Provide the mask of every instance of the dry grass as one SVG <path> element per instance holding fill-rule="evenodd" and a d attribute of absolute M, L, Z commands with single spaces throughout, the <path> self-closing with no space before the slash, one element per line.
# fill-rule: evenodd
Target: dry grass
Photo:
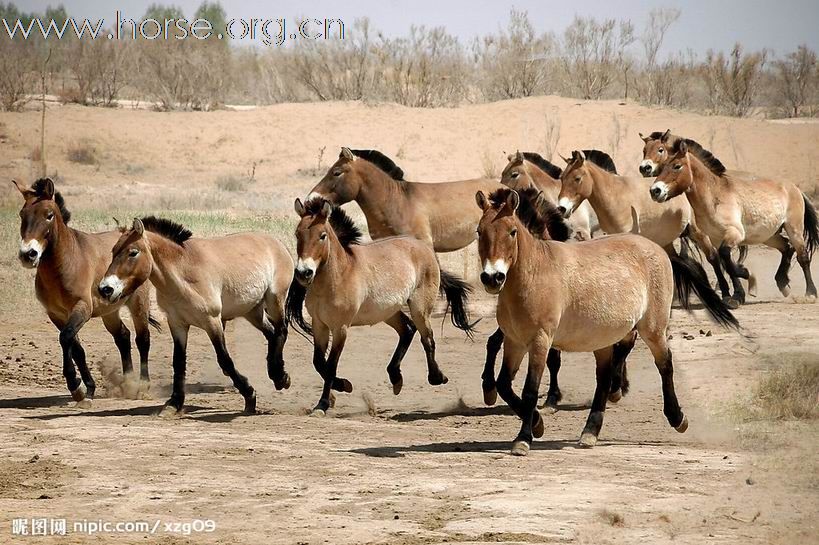
<path fill-rule="evenodd" d="M 819 355 L 804 353 L 786 353 L 780 355 L 767 357 L 766 362 L 773 368 L 761 378 L 753 390 L 750 399 L 737 401 L 733 406 L 735 416 L 742 421 L 806 420 L 819 418 Z"/>
<path fill-rule="evenodd" d="M 622 514 L 612 511 L 608 509 L 603 509 L 599 511 L 600 517 L 608 524 L 613 527 L 623 527 L 625 522 Z"/>
<path fill-rule="evenodd" d="M 496 179 L 500 178 L 500 173 L 494 153 L 485 148 L 481 156 L 482 175 L 487 178 L 492 179 Z"/>
<path fill-rule="evenodd" d="M 75 142 L 69 143 L 66 153 L 68 160 L 75 163 L 86 165 L 94 165 L 98 163 L 97 150 L 96 146 L 90 140 L 82 139 Z"/>
<path fill-rule="evenodd" d="M 248 186 L 248 180 L 231 175 L 225 175 L 217 178 L 215 185 L 221 190 L 229 192 L 241 192 L 246 190 Z"/>

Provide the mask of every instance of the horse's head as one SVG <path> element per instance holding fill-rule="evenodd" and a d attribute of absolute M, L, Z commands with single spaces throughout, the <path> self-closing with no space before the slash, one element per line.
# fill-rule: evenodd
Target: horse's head
<path fill-rule="evenodd" d="M 140 286 L 149 279 L 153 266 L 153 259 L 147 237 L 145 235 L 145 227 L 142 220 L 135 218 L 131 228 L 122 228 L 120 237 L 112 250 L 112 260 L 97 288 L 101 297 L 108 302 L 113 303 L 124 297 L 128 297 Z"/>
<path fill-rule="evenodd" d="M 56 236 L 57 230 L 67 222 L 70 216 L 64 206 L 62 198 L 55 188 L 53 181 L 49 178 L 43 178 L 36 181 L 31 188 L 26 187 L 16 181 L 12 181 L 25 200 L 19 214 L 21 219 L 20 232 L 20 244 L 18 257 L 23 266 L 27 268 L 36 268 Z"/>
<path fill-rule="evenodd" d="M 480 279 L 487 292 L 494 294 L 499 293 L 504 286 L 509 269 L 516 263 L 518 252 L 518 231 L 522 227 L 514 214 L 520 203 L 520 198 L 516 190 L 506 189 L 495 191 L 490 198 L 481 191 L 476 193 L 476 203 L 483 213 L 477 228 L 479 254 L 483 269 L 480 275 Z"/>
<path fill-rule="evenodd" d="M 359 164 L 365 162 L 357 158 L 349 148 L 343 147 L 337 161 L 332 165 L 324 176 L 308 195 L 306 202 L 319 198 L 325 199 L 333 205 L 338 206 L 356 199 L 364 181 Z"/>
<path fill-rule="evenodd" d="M 523 153 L 517 150 L 516 154 L 511 154 L 507 157 L 509 162 L 502 172 L 500 183 L 505 185 L 514 190 L 520 190 L 536 186 L 530 173 Z"/>
<path fill-rule="evenodd" d="M 563 158 L 567 165 L 561 175 L 561 188 L 558 198 L 558 211 L 567 219 L 583 202 L 591 196 L 593 189 L 593 179 L 588 167 L 584 151 L 574 150 L 570 158 Z"/>
<path fill-rule="evenodd" d="M 671 135 L 670 129 L 661 134 L 657 133 L 652 133 L 648 136 L 643 136 L 641 132 L 639 134 L 644 143 L 643 152 L 643 159 L 639 166 L 639 171 L 643 177 L 654 177 L 658 175 L 662 168 L 669 160 L 670 149 L 672 142 L 670 142 Z"/>
<path fill-rule="evenodd" d="M 294 204 L 295 211 L 301 218 L 296 228 L 297 248 L 297 260 L 295 272 L 296 279 L 304 286 L 310 285 L 315 278 L 322 264 L 328 260 L 330 253 L 330 247 L 336 236 L 328 220 L 332 212 L 332 204 L 323 198 L 315 198 L 304 203 L 297 198 Z"/>
<path fill-rule="evenodd" d="M 694 181 L 687 141 L 679 138 L 669 151 L 669 158 L 660 171 L 650 189 L 650 195 L 654 201 L 661 203 L 684 193 L 692 187 Z"/>

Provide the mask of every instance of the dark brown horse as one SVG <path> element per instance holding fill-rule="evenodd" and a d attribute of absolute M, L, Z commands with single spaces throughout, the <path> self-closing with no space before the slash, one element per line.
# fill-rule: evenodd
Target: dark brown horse
<path fill-rule="evenodd" d="M 111 251 L 120 235 L 116 232 L 88 233 L 69 227 L 70 213 L 50 178 L 38 179 L 30 189 L 17 182 L 13 182 L 24 198 L 24 204 L 20 212 L 21 222 L 19 260 L 25 268 L 36 268 L 35 287 L 36 295 L 52 322 L 60 331 L 59 339 L 63 356 L 63 374 L 72 397 L 78 402 L 93 399 L 96 385 L 87 364 L 85 351 L 77 334 L 90 318 L 100 317 L 113 338 L 120 353 L 125 384 L 135 386 L 134 393 L 147 395 L 149 387 L 148 357 L 150 348 L 149 324 L 159 329 L 159 324 L 149 316 L 149 284 L 145 285 L 128 297 L 112 303 L 99 296 L 96 287 L 102 278 L 110 258 Z M 129 309 L 136 333 L 136 344 L 140 357 L 140 384 L 134 376 L 131 354 L 130 333 L 120 317 L 120 309 L 124 306 Z M 79 369 L 81 379 L 77 378 L 75 369 Z"/>

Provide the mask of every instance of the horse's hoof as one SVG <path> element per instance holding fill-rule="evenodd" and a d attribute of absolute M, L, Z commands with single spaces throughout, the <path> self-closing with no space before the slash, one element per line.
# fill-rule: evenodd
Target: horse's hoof
<path fill-rule="evenodd" d="M 180 414 L 180 410 L 170 404 L 166 404 L 162 409 L 158 415 L 162 418 L 175 418 Z"/>
<path fill-rule="evenodd" d="M 533 426 L 532 431 L 534 438 L 539 438 L 543 436 L 544 432 L 544 420 L 540 414 L 536 409 L 535 414 L 536 419 Z"/>
<path fill-rule="evenodd" d="M 84 383 L 81 382 L 77 388 L 71 392 L 72 399 L 77 402 L 79 402 L 85 399 L 87 394 L 87 389 Z"/>
<path fill-rule="evenodd" d="M 88 409 L 93 407 L 93 403 L 91 398 L 86 398 L 79 401 L 77 401 L 75 407 L 81 409 Z"/>
<path fill-rule="evenodd" d="M 787 297 L 791 294 L 791 290 L 789 285 L 786 285 L 779 288 L 781 293 L 783 297 Z"/>
<path fill-rule="evenodd" d="M 246 414 L 256 414 L 256 400 L 257 402 L 255 391 L 251 397 L 245 399 L 245 406 L 243 412 Z"/>
<path fill-rule="evenodd" d="M 396 382 L 392 384 L 393 391 L 394 395 L 399 395 L 402 389 L 403 385 L 403 379 L 399 378 Z"/>
<path fill-rule="evenodd" d="M 351 382 L 349 380 L 345 379 L 340 379 L 342 384 L 341 392 L 342 391 L 346 393 L 350 393 L 353 392 L 353 386 Z"/>
<path fill-rule="evenodd" d="M 621 389 L 617 389 L 617 390 L 609 393 L 608 399 L 610 402 L 615 403 L 619 402 L 622 398 L 622 391 Z"/>
<path fill-rule="evenodd" d="M 336 403 L 336 397 L 334 393 L 332 392 L 330 392 L 329 397 L 329 408 L 334 408 Z"/>
<path fill-rule="evenodd" d="M 740 302 L 736 299 L 732 297 L 726 300 L 725 303 L 728 308 L 732 310 L 737 310 L 740 306 Z"/>
<path fill-rule="evenodd" d="M 584 431 L 581 435 L 579 442 L 579 446 L 586 448 L 591 448 L 595 446 L 597 442 L 597 436 L 590 432 Z"/>
<path fill-rule="evenodd" d="M 318 408 L 315 408 L 311 411 L 309 416 L 319 418 L 325 417 L 326 415 L 326 411 L 322 409 L 317 407 Z"/>
<path fill-rule="evenodd" d="M 137 398 L 143 400 L 149 400 L 153 399 L 150 393 L 150 381 L 141 379 L 139 385 L 137 394 Z"/>
<path fill-rule="evenodd" d="M 757 297 L 757 282 L 756 277 L 752 274 L 750 274 L 748 280 L 748 293 L 750 296 Z"/>
<path fill-rule="evenodd" d="M 494 406 L 497 401 L 498 394 L 496 389 L 497 388 L 493 387 L 488 390 L 484 390 L 483 394 L 484 398 L 484 401 L 487 406 Z"/>
<path fill-rule="evenodd" d="M 513 444 L 511 451 L 512 456 L 525 456 L 529 453 L 530 447 L 529 443 L 525 441 L 521 440 L 516 440 Z"/>
<path fill-rule="evenodd" d="M 428 380 L 429 384 L 435 386 L 442 385 L 448 383 L 448 378 L 442 373 L 435 375 L 429 375 Z"/>
<path fill-rule="evenodd" d="M 556 401 L 547 399 L 546 403 L 543 406 L 541 410 L 547 414 L 555 414 L 558 410 L 557 403 Z"/>
<path fill-rule="evenodd" d="M 685 433 L 688 428 L 688 421 L 686 416 L 684 416 L 682 421 L 679 425 L 675 427 L 675 430 L 680 433 Z"/>
<path fill-rule="evenodd" d="M 290 389 L 291 383 L 291 379 L 288 373 L 284 372 L 278 380 L 274 380 L 274 385 L 276 390 Z"/>

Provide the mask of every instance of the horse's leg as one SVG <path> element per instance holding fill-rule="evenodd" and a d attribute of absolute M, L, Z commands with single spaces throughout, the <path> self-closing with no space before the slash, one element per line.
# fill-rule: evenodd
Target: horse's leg
<path fill-rule="evenodd" d="M 775 280 L 778 288 L 785 298 L 790 294 L 789 277 L 789 273 L 793 256 L 795 252 L 794 249 L 785 237 L 778 233 L 766 241 L 764 245 L 777 249 L 781 254 L 781 260 L 775 275 Z"/>
<path fill-rule="evenodd" d="M 673 380 L 673 374 L 672 353 L 667 344 L 665 328 L 658 330 L 649 326 L 638 324 L 638 331 L 651 352 L 661 377 L 664 406 L 664 413 L 670 425 L 682 434 L 688 427 L 688 421 L 680 407 L 676 395 Z"/>
<path fill-rule="evenodd" d="M 707 260 L 712 266 L 723 300 L 730 299 L 730 289 L 727 281 L 725 278 L 721 264 L 721 260 L 718 252 L 712 243 L 710 238 L 696 226 L 696 222 L 689 223 L 689 234 L 703 253 L 704 253 Z"/>
<path fill-rule="evenodd" d="M 79 338 L 75 336 L 75 340 L 71 350 L 72 357 L 80 373 L 82 381 L 86 388 L 86 398 L 92 400 L 95 394 L 95 382 L 87 365 L 86 354 Z"/>
<path fill-rule="evenodd" d="M 407 315 L 400 311 L 385 321 L 385 323 L 395 329 L 399 336 L 399 341 L 391 358 L 387 366 L 388 375 L 395 395 L 399 394 L 403 385 L 403 380 L 400 365 L 409 347 L 416 332 L 416 328 Z"/>
<path fill-rule="evenodd" d="M 747 269 L 744 265 L 740 265 L 734 262 L 731 253 L 736 244 L 730 240 L 732 238 L 742 240 L 737 232 L 736 236 L 728 237 L 724 240 L 719 249 L 719 254 L 726 271 L 731 279 L 734 291 L 733 296 L 726 302 L 730 308 L 736 308 L 745 303 L 746 295 L 745 290 L 739 279 L 749 279 L 749 273 Z M 735 229 L 731 228 L 729 232 L 734 235 Z"/>
<path fill-rule="evenodd" d="M 596 363 L 596 387 L 591 409 L 579 441 L 580 446 L 587 447 L 592 447 L 596 444 L 599 433 L 602 427 L 607 400 L 610 392 L 611 386 L 613 352 L 613 347 L 608 347 L 594 352 Z"/>
<path fill-rule="evenodd" d="M 133 392 L 122 390 L 126 398 L 132 398 L 136 392 L 136 381 L 134 376 L 133 369 L 130 339 L 131 338 L 130 331 L 122 320 L 118 310 L 102 316 L 103 323 L 106 329 L 111 335 L 120 354 L 122 366 L 123 386 L 128 387 L 134 386 Z"/>
<path fill-rule="evenodd" d="M 482 386 L 485 404 L 491 406 L 495 404 L 497 400 L 497 392 L 495 378 L 495 362 L 504 340 L 504 335 L 499 327 L 487 340 L 486 351 L 486 360 L 484 370 L 482 376 Z"/>
<path fill-rule="evenodd" d="M 544 430 L 543 418 L 537 410 L 537 400 L 541 380 L 551 346 L 551 338 L 544 334 L 540 336 L 533 344 L 529 354 L 529 363 L 520 403 L 520 415 L 522 422 L 520 431 L 514 443 L 511 451 L 513 455 L 524 456 L 528 453 L 533 437 L 542 437 Z"/>
<path fill-rule="evenodd" d="M 284 326 L 282 317 L 278 317 L 273 319 L 280 319 L 280 325 L 274 326 L 268 318 L 266 313 L 264 304 L 260 304 L 244 317 L 263 334 L 268 344 L 267 359 L 267 370 L 268 376 L 273 382 L 276 390 L 288 389 L 290 385 L 290 378 L 284 368 L 282 353 L 284 341 L 282 338 L 286 339 L 286 329 L 283 337 L 280 333 Z"/>
<path fill-rule="evenodd" d="M 145 289 L 140 293 L 142 286 L 132 295 L 127 304 L 132 320 L 134 326 L 135 342 L 139 354 L 140 362 L 140 375 L 139 394 L 145 398 L 149 398 L 150 384 L 150 379 L 148 363 L 150 348 L 150 293 L 147 285 L 144 285 Z"/>
<path fill-rule="evenodd" d="M 81 348 L 77 350 L 77 355 L 82 357 L 78 360 L 74 359 L 75 344 L 77 343 L 77 336 L 79 331 L 88 320 L 91 313 L 86 303 L 80 302 L 73 309 L 67 321 L 61 324 L 59 337 L 63 358 L 63 374 L 73 399 L 79 403 L 88 397 L 92 399 L 95 392 L 95 383 L 88 369 L 84 356 L 84 352 Z M 77 378 L 76 369 L 79 369 L 82 380 Z M 60 323 L 52 318 L 55 324 Z"/>
<path fill-rule="evenodd" d="M 176 323 L 169 318 L 168 322 L 173 342 L 173 383 L 171 396 L 165 403 L 166 408 L 170 407 L 176 411 L 181 411 L 185 400 L 186 358 L 186 350 L 190 325 L 186 324 Z"/>
<path fill-rule="evenodd" d="M 428 306 L 420 304 L 418 300 L 412 299 L 409 302 L 412 320 L 420 335 L 422 344 L 425 352 L 428 369 L 428 381 L 430 385 L 442 385 L 447 383 L 448 379 L 441 370 L 435 358 L 435 351 L 436 347 L 432 327 L 430 321 L 431 305 L 427 308 L 421 308 Z"/>
<path fill-rule="evenodd" d="M 628 393 L 629 387 L 629 383 L 627 375 L 627 357 L 633 349 L 636 342 L 637 336 L 636 330 L 632 330 L 626 337 L 613 346 L 612 364 L 611 385 L 609 397 L 609 401 L 615 403 Z"/>
<path fill-rule="evenodd" d="M 330 339 L 330 330 L 324 323 L 314 318 L 313 329 L 314 344 L 313 363 L 315 369 L 324 380 L 327 372 L 327 350 Z M 353 385 L 346 379 L 337 377 L 333 379 L 332 388 L 334 390 L 349 393 L 353 391 Z"/>
<path fill-rule="evenodd" d="M 233 384 L 238 390 L 245 400 L 244 412 L 248 414 L 254 414 L 256 411 L 256 394 L 254 389 L 249 383 L 248 379 L 237 370 L 226 346 L 224 332 L 221 319 L 214 319 L 209 322 L 207 332 L 216 353 L 218 363 L 224 374 L 232 379 Z"/>
<path fill-rule="evenodd" d="M 286 289 L 282 292 L 277 293 L 269 291 L 265 298 L 265 309 L 273 328 L 272 342 L 269 339 L 268 370 L 268 375 L 274 382 L 274 386 L 278 389 L 289 389 L 291 381 L 289 375 L 286 371 L 283 352 L 288 336 L 288 329 L 285 316 Z M 271 349 L 272 351 L 272 364 L 271 361 Z"/>
<path fill-rule="evenodd" d="M 496 381 L 498 394 L 522 421 L 529 420 L 532 431 L 531 435 L 541 437 L 543 429 L 542 416 L 534 409 L 528 413 L 524 411 L 522 399 L 514 392 L 512 384 L 527 350 L 526 346 L 518 345 L 508 337 L 504 338 L 502 364 Z M 516 440 L 513 446 L 513 454 L 524 455 L 528 452 L 529 444 Z M 533 416 L 537 422 L 531 423 Z"/>
<path fill-rule="evenodd" d="M 562 394 L 559 387 L 558 380 L 558 375 L 561 365 L 561 353 L 558 349 L 551 348 L 548 353 L 546 363 L 549 371 L 550 381 L 544 408 L 548 408 L 552 411 L 556 411 L 558 402 L 562 399 Z"/>
<path fill-rule="evenodd" d="M 347 327 L 343 326 L 332 332 L 332 344 L 326 365 L 323 389 L 320 399 L 313 412 L 318 415 L 323 415 L 330 408 L 331 402 L 330 398 L 332 389 L 336 380 L 336 374 L 340 357 L 346 341 L 347 331 Z"/>
<path fill-rule="evenodd" d="M 817 289 L 812 278 L 810 268 L 811 260 L 811 256 L 807 248 L 804 235 L 805 224 L 804 215 L 804 209 L 801 207 L 789 207 L 788 214 L 788 219 L 785 224 L 785 229 L 788 235 L 788 239 L 796 254 L 797 260 L 803 271 L 806 283 L 806 297 L 817 297 Z M 803 205 L 808 206 L 807 201 Z M 800 193 L 799 198 L 803 198 Z M 793 208 L 794 212 L 790 211 Z"/>

